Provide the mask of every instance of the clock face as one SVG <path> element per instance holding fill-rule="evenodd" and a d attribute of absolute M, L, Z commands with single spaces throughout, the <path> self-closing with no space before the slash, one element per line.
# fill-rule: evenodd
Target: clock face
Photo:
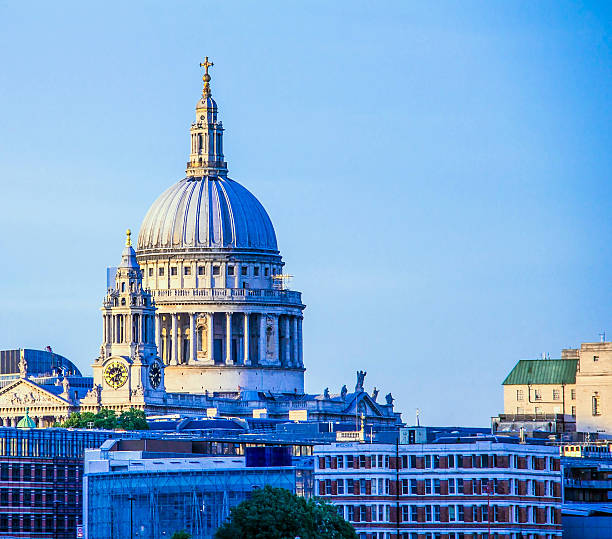
<path fill-rule="evenodd" d="M 109 364 L 108 364 L 104 371 L 104 378 L 107 384 L 112 388 L 117 389 L 121 387 L 126 383 L 128 376 L 128 372 L 126 367 L 124 363 L 117 361 L 115 361 Z"/>
<path fill-rule="evenodd" d="M 161 377 L 162 373 L 160 365 L 155 361 L 151 366 L 149 370 L 149 380 L 151 385 L 154 389 L 158 388 L 161 382 Z"/>

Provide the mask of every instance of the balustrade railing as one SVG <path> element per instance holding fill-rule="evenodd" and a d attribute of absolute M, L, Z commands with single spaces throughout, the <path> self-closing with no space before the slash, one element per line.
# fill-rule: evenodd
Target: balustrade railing
<path fill-rule="evenodd" d="M 284 303 L 301 304 L 301 292 L 289 290 L 267 289 L 245 289 L 223 288 L 207 288 L 197 289 L 191 288 L 189 289 L 158 289 L 152 290 L 152 294 L 157 302 L 162 302 L 176 300 L 207 301 L 252 301 L 257 302 L 262 301 Z"/>

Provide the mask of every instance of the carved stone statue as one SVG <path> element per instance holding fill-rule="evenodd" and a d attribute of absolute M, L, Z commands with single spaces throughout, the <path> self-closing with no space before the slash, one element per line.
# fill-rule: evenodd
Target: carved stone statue
<path fill-rule="evenodd" d="M 275 333 L 274 328 L 274 318 L 269 315 L 266 319 L 266 348 L 268 357 L 272 357 L 274 353 L 274 335 Z"/>
<path fill-rule="evenodd" d="M 346 385 L 343 385 L 341 390 L 341 394 L 340 394 L 342 399 L 344 400 L 346 397 L 347 393 L 347 389 Z"/>
<path fill-rule="evenodd" d="M 357 371 L 357 382 L 355 388 L 355 392 L 363 391 L 363 385 L 365 377 L 368 373 L 364 371 L 359 370 L 361 371 Z"/>
<path fill-rule="evenodd" d="M 100 346 L 100 355 L 99 359 L 104 360 L 106 356 L 106 352 L 104 344 Z"/>
<path fill-rule="evenodd" d="M 387 405 L 393 405 L 394 399 L 391 393 L 388 393 L 385 397 Z"/>
<path fill-rule="evenodd" d="M 20 377 L 23 378 L 27 378 L 28 376 L 28 368 L 27 361 L 25 357 L 25 350 L 21 349 L 23 350 L 20 350 L 20 358 L 19 367 Z"/>
<path fill-rule="evenodd" d="M 372 400 L 376 401 L 377 397 L 378 397 L 379 391 L 375 386 L 373 390 L 371 396 Z"/>
<path fill-rule="evenodd" d="M 325 399 L 330 399 L 330 395 L 329 388 L 326 387 L 324 390 L 323 395 Z"/>
<path fill-rule="evenodd" d="M 63 393 L 68 395 L 69 393 L 70 387 L 70 383 L 67 377 L 64 377 L 62 382 L 63 392 Z"/>

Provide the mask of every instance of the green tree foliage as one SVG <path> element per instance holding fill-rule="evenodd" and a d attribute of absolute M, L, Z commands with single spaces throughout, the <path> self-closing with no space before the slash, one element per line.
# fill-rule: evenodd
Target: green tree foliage
<path fill-rule="evenodd" d="M 147 430 L 148 428 L 144 411 L 132 408 L 127 411 L 123 411 L 118 418 L 114 410 L 103 408 L 95 414 L 91 412 L 78 412 L 71 414 L 65 422 L 60 424 L 55 424 L 55 426 L 78 428 L 115 429 L 119 428 L 127 430 Z"/>
<path fill-rule="evenodd" d="M 172 539 L 191 539 L 192 535 L 185 531 L 177 531 L 175 532 L 174 532 L 171 538 Z"/>
<path fill-rule="evenodd" d="M 148 426 L 145 413 L 143 410 L 138 410 L 134 408 L 130 408 L 130 410 L 121 412 L 118 421 L 120 428 L 127 430 L 148 430 Z"/>
<path fill-rule="evenodd" d="M 263 489 L 255 490 L 250 498 L 232 509 L 229 519 L 216 532 L 215 539 L 234 539 L 239 537 L 245 539 L 283 539 L 299 537 L 303 539 L 357 539 L 357 535 L 353 527 L 339 515 L 335 506 L 319 499 L 306 500 L 284 489 L 267 486 Z"/>

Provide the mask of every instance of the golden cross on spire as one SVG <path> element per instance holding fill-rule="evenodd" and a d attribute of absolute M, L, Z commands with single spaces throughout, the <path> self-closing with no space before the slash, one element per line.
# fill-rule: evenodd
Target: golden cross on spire
<path fill-rule="evenodd" d="M 126 231 L 126 246 L 129 247 L 131 246 L 131 231 L 132 230 L 128 229 Z"/>
<path fill-rule="evenodd" d="M 202 79 L 204 83 L 203 94 L 204 97 L 210 96 L 210 82 L 211 78 L 209 74 L 209 68 L 215 65 L 214 63 L 209 61 L 208 55 L 207 57 L 206 55 L 204 63 L 200 63 L 200 67 L 205 67 L 205 73 Z"/>

